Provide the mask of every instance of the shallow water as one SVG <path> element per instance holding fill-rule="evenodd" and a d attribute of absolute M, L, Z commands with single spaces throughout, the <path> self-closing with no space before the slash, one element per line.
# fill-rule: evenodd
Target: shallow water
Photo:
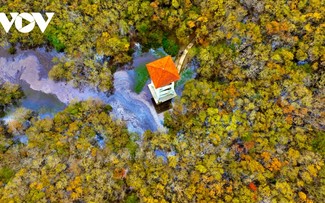
<path fill-rule="evenodd" d="M 21 102 L 21 106 L 32 110 L 38 112 L 41 118 L 48 117 L 46 116 L 52 117 L 58 112 L 63 110 L 66 106 L 66 105 L 59 100 L 55 95 L 51 94 L 47 94 L 43 92 L 39 91 L 36 91 L 30 88 L 29 84 L 21 80 L 20 84 L 25 95 L 25 97 Z"/>

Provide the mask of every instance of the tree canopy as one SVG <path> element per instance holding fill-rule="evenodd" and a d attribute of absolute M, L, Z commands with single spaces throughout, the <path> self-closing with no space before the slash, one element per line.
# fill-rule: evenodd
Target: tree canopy
<path fill-rule="evenodd" d="M 168 54 L 175 56 L 192 41 L 194 45 L 189 55 L 199 62 L 196 78 L 187 81 L 181 96 L 173 100 L 173 109 L 164 114 L 164 125 L 169 129 L 166 133 L 146 131 L 143 135 L 129 133 L 123 121 L 111 119 L 111 106 L 92 100 L 70 104 L 67 108 L 52 118 L 40 119 L 36 112 L 21 108 L 17 109 L 13 120 L 0 123 L 0 202 L 118 202 L 322 202 L 325 198 L 324 74 L 325 56 L 324 18 L 325 10 L 324 2 L 317 0 L 271 0 L 228 0 L 167 0 L 101 1 L 97 0 L 33 1 L 4 1 L 0 6 L 0 12 L 12 12 L 51 11 L 56 13 L 44 34 L 37 29 L 25 35 L 11 28 L 9 35 L 0 28 L 0 40 L 3 44 L 20 45 L 24 49 L 43 46 L 65 53 L 60 59 L 54 59 L 55 64 L 49 73 L 50 78 L 59 81 L 71 81 L 77 86 L 89 84 L 103 91 L 113 91 L 112 73 L 119 67 L 131 61 L 135 42 L 139 42 L 145 51 L 151 48 L 163 47 Z M 0 114 L 23 96 L 18 85 L 6 84 L 0 85 Z M 29 140 L 25 143 L 17 141 L 17 137 L 24 137 Z"/>

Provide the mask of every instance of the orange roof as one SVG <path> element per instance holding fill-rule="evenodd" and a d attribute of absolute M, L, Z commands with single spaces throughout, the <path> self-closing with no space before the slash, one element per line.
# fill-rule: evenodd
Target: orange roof
<path fill-rule="evenodd" d="M 178 73 L 178 71 L 170 55 L 162 58 L 147 64 L 146 65 L 148 71 L 151 79 L 153 81 L 155 88 L 160 88 L 180 79 L 180 77 Z"/>

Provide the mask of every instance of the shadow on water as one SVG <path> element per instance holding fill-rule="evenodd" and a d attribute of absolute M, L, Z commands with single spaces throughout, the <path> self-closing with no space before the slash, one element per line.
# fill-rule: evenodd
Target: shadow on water
<path fill-rule="evenodd" d="M 40 91 L 36 91 L 30 88 L 29 84 L 28 84 L 24 81 L 20 81 L 20 84 L 23 91 L 25 95 L 25 97 L 21 102 L 21 106 L 32 110 L 38 112 L 41 118 L 49 117 L 53 117 L 56 113 L 63 110 L 66 106 L 66 105 L 59 100 L 55 95 L 51 94 L 47 94 Z"/>

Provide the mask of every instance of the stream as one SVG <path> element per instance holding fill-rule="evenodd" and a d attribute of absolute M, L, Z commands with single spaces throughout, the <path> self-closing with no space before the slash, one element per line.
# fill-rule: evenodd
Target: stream
<path fill-rule="evenodd" d="M 48 78 L 47 73 L 53 65 L 52 60 L 53 57 L 59 57 L 63 55 L 55 52 L 46 52 L 42 47 L 35 50 L 18 50 L 15 55 L 9 55 L 4 48 L 0 48 L 0 81 L 7 81 L 13 83 L 20 84 L 26 96 L 22 99 L 20 107 L 24 107 L 30 109 L 39 113 L 41 119 L 48 117 L 53 117 L 57 112 L 61 111 L 70 103 L 76 101 L 81 101 L 89 99 L 95 99 L 100 100 L 112 106 L 113 110 L 111 114 L 113 118 L 121 120 L 125 122 L 129 131 L 137 133 L 141 135 L 145 130 L 158 131 L 166 131 L 163 125 L 163 115 L 156 112 L 152 103 L 150 92 L 145 88 L 140 94 L 136 94 L 133 90 L 134 80 L 134 70 L 120 70 L 114 73 L 114 93 L 108 97 L 103 93 L 97 91 L 91 87 L 86 87 L 82 90 L 75 88 L 70 83 L 56 82 Z M 157 58 L 152 52 L 146 53 L 135 53 L 132 66 L 136 67 L 140 64 L 151 62 Z M 10 120 L 10 111 L 3 120 Z"/>
<path fill-rule="evenodd" d="M 129 131 L 137 133 L 141 135 L 147 130 L 153 131 L 166 132 L 167 130 L 163 125 L 163 113 L 157 113 L 151 99 L 152 97 L 147 85 L 149 81 L 147 83 L 139 94 L 134 92 L 135 74 L 134 68 L 127 67 L 125 70 L 121 69 L 114 73 L 114 93 L 108 97 L 105 93 L 97 91 L 88 85 L 81 90 L 74 87 L 71 83 L 59 82 L 55 82 L 48 77 L 48 73 L 53 65 L 52 60 L 55 56 L 59 58 L 65 55 L 62 53 L 58 53 L 54 51 L 48 52 L 43 48 L 38 48 L 34 50 L 17 50 L 16 55 L 9 55 L 6 49 L 0 47 L 0 82 L 9 82 L 21 85 L 25 98 L 21 100 L 20 106 L 34 111 L 38 113 L 40 118 L 52 117 L 57 113 L 63 110 L 69 103 L 91 99 L 96 99 L 110 105 L 113 109 L 110 115 L 117 120 L 121 120 L 125 122 Z M 127 66 L 137 67 L 155 60 L 162 57 L 162 54 L 166 54 L 162 49 L 152 50 L 146 53 L 141 53 L 141 46 L 138 44 L 133 55 L 133 62 Z M 186 80 L 195 77 L 196 68 L 199 66 L 193 59 L 186 71 L 183 72 L 182 77 L 175 88 L 178 95 L 181 95 Z M 13 109 L 1 120 L 9 121 L 13 119 L 11 115 L 15 109 Z"/>
<path fill-rule="evenodd" d="M 66 106 L 66 104 L 62 103 L 55 95 L 51 94 L 47 94 L 43 92 L 34 90 L 30 88 L 29 83 L 28 85 L 25 81 L 21 81 L 20 84 L 25 96 L 22 100 L 21 103 L 21 107 L 22 107 L 38 112 L 41 119 L 48 117 L 53 117 L 54 115 L 60 111 L 64 110 Z"/>

